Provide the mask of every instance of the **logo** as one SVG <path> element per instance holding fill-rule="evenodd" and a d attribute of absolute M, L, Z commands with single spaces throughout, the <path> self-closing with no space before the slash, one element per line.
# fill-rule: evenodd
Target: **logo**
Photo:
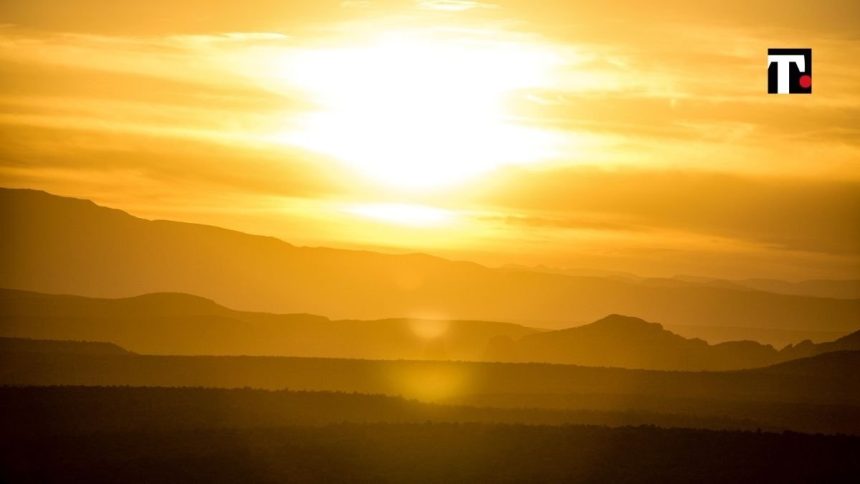
<path fill-rule="evenodd" d="M 768 50 L 768 94 L 812 94 L 812 76 L 811 49 L 794 49 L 777 48 Z"/>

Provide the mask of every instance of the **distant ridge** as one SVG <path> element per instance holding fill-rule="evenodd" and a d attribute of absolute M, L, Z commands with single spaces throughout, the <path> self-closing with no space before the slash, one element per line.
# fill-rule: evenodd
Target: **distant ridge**
<path fill-rule="evenodd" d="M 80 341 L 40 340 L 24 338 L 16 338 L 0 337 L 0 353 L 31 353 L 56 354 L 101 355 L 131 355 L 132 353 L 112 343 L 102 342 Z"/>
<path fill-rule="evenodd" d="M 820 353 L 816 355 L 788 361 L 760 369 L 758 371 L 773 373 L 788 374 L 807 377 L 811 376 L 824 378 L 828 375 L 850 373 L 856 376 L 860 368 L 860 351 L 854 349 Z"/>
<path fill-rule="evenodd" d="M 752 341 L 736 341 L 710 345 L 703 340 L 685 338 L 665 329 L 662 325 L 645 321 L 639 318 L 613 314 L 590 324 L 562 330 L 544 332 L 527 335 L 517 342 L 496 339 L 491 354 L 501 361 L 542 362 L 633 368 L 681 370 L 725 370 L 761 367 L 787 360 L 840 350 L 860 350 L 860 331 L 828 343 L 816 344 L 809 341 L 787 347 L 780 351 L 771 346 Z"/>
<path fill-rule="evenodd" d="M 860 331 L 832 342 L 817 344 L 807 341 L 780 350 L 754 341 L 729 342 L 711 345 L 702 340 L 685 338 L 665 329 L 662 325 L 634 317 L 612 314 L 591 324 L 555 331 L 543 331 L 514 324 L 488 321 L 427 320 L 403 318 L 376 320 L 332 320 L 322 316 L 303 314 L 273 314 L 236 311 L 200 297 L 174 293 L 151 294 L 121 299 L 104 299 L 40 294 L 15 290 L 0 289 L 0 336 L 46 339 L 108 341 L 141 354 L 290 356 L 383 359 L 500 361 L 505 362 L 541 362 L 642 369 L 679 370 L 727 370 L 759 367 L 831 351 L 860 350 Z"/>
<path fill-rule="evenodd" d="M 454 359 L 477 360 L 483 358 L 489 339 L 500 336 L 517 338 L 537 330 L 514 324 L 478 321 L 440 321 L 403 318 L 378 320 L 331 320 L 322 316 L 303 314 L 275 314 L 234 311 L 205 298 L 180 293 L 161 293 L 114 299 L 89 298 L 80 296 L 52 295 L 0 288 L 0 336 L 52 339 L 109 341 L 138 352 L 151 354 L 297 356 L 391 359 Z"/>

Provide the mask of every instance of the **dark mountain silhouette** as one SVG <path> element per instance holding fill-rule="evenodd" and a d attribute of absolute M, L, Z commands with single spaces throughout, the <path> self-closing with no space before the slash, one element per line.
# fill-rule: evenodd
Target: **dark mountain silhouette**
<path fill-rule="evenodd" d="M 515 321 L 560 327 L 595 320 L 609 313 L 632 314 L 669 325 L 722 326 L 848 332 L 859 328 L 860 301 L 773 294 L 754 290 L 688 285 L 670 287 L 597 277 L 580 277 L 515 270 L 492 269 L 468 262 L 456 262 L 420 254 L 392 255 L 360 251 L 298 247 L 270 237 L 255 236 L 215 227 L 168 221 L 148 221 L 83 200 L 59 197 L 36 191 L 0 189 L 0 220 L 5 229 L 0 232 L 0 286 L 51 293 L 65 293 L 99 297 L 122 297 L 153 292 L 181 292 L 197 294 L 234 307 L 259 311 L 314 313 L 337 318 L 371 318 L 441 314 L 453 319 Z"/>
<path fill-rule="evenodd" d="M 488 343 L 494 337 L 518 338 L 536 330 L 513 324 L 481 321 L 446 321 L 411 319 L 392 319 L 365 321 L 345 320 L 333 321 L 321 316 L 298 314 L 282 315 L 233 311 L 204 298 L 183 294 L 153 294 L 121 299 L 100 299 L 75 296 L 51 295 L 0 289 L 0 336 L 52 339 L 109 341 L 136 352 L 155 354 L 258 355 L 320 356 L 349 358 L 402 359 L 462 359 L 473 360 L 482 358 Z"/>
<path fill-rule="evenodd" d="M 392 319 L 364 321 L 348 320 L 333 321 L 321 316 L 299 314 L 283 315 L 234 311 L 203 298 L 181 294 L 155 294 L 119 299 L 106 299 L 51 295 L 0 289 L 0 336 L 62 340 L 110 341 L 135 352 L 151 354 L 205 355 L 255 355 L 387 359 L 440 359 L 562 363 L 592 366 L 677 370 L 722 370 L 758 367 L 830 351 L 860 350 L 860 331 L 832 342 L 817 344 L 807 341 L 780 350 L 752 341 L 729 342 L 711 345 L 701 340 L 685 338 L 666 330 L 660 325 L 632 317 L 612 315 L 590 324 L 558 331 L 541 331 L 513 324 L 496 322 Z"/>
<path fill-rule="evenodd" d="M 780 348 L 806 340 L 817 342 L 824 342 L 834 340 L 851 333 L 849 331 L 807 330 L 800 330 L 722 326 L 702 326 L 671 324 L 663 324 L 664 328 L 685 337 L 703 339 L 713 344 L 726 342 L 750 340 L 768 344 Z"/>
<path fill-rule="evenodd" d="M 860 330 L 842 337 L 834 341 L 816 344 L 807 340 L 795 345 L 790 345 L 783 349 L 781 354 L 788 360 L 832 352 L 843 351 L 856 351 L 860 350 Z"/>
<path fill-rule="evenodd" d="M 130 352 L 112 343 L 101 342 L 81 341 L 37 340 L 33 339 L 0 337 L 0 353 L 14 353 L 18 352 L 25 353 L 68 354 L 99 355 L 116 355 L 131 354 Z"/>
<path fill-rule="evenodd" d="M 831 351 L 860 351 L 860 331 L 828 343 L 817 344 L 807 341 L 787 347 L 779 351 L 771 346 L 752 341 L 735 341 L 711 345 L 701 339 L 688 339 L 666 330 L 660 324 L 647 322 L 639 318 L 617 315 L 610 315 L 591 324 L 562 330 L 537 333 L 525 336 L 516 342 L 499 337 L 492 340 L 489 354 L 502 361 L 524 361 L 562 363 L 592 366 L 610 366 L 630 368 L 680 370 L 723 370 L 760 367 L 792 359 L 815 355 Z"/>

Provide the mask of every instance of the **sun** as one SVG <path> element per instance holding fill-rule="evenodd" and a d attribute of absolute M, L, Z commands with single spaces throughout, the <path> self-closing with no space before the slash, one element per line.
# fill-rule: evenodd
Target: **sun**
<path fill-rule="evenodd" d="M 527 43 L 497 41 L 494 36 L 432 35 L 397 33 L 384 35 L 365 45 L 306 49 L 288 55 L 279 75 L 305 92 L 316 108 L 299 116 L 295 129 L 283 135 L 288 142 L 339 160 L 362 175 L 382 184 L 407 189 L 441 187 L 459 183 L 503 165 L 526 163 L 551 155 L 553 141 L 546 131 L 523 124 L 506 108 L 506 100 L 517 91 L 543 85 L 555 60 L 552 54 Z"/>
<path fill-rule="evenodd" d="M 345 211 L 365 218 L 393 224 L 417 227 L 431 227 L 449 224 L 454 218 L 454 213 L 440 208 L 417 204 L 395 203 L 365 203 L 350 205 Z"/>

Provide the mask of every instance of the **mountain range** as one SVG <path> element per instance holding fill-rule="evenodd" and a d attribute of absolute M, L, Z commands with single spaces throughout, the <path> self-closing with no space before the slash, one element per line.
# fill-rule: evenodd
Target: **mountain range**
<path fill-rule="evenodd" d="M 694 371 L 699 370 L 726 370 L 761 367 L 785 361 L 836 351 L 860 351 L 860 330 L 831 342 L 817 344 L 808 340 L 779 349 L 753 341 L 735 341 L 712 344 L 700 339 L 686 338 L 667 330 L 660 324 L 647 322 L 638 318 L 619 315 L 611 315 L 590 324 L 562 330 L 541 332 L 527 335 L 515 342 L 502 336 L 493 338 L 488 354 L 491 359 L 502 361 L 535 361 L 592 366 Z"/>
<path fill-rule="evenodd" d="M 556 363 L 612 367 L 692 371 L 752 368 L 833 351 L 860 350 L 860 331 L 828 343 L 804 342 L 778 350 L 771 346 L 752 341 L 728 342 L 712 345 L 702 340 L 685 338 L 667 330 L 659 324 L 628 316 L 610 315 L 593 323 L 562 330 L 548 331 L 504 322 L 423 319 L 335 320 L 308 314 L 275 314 L 235 311 L 200 297 L 182 294 L 153 294 L 121 299 L 104 299 L 42 294 L 15 290 L 0 290 L 0 336 L 52 340 L 107 341 L 137 353 L 169 355 L 238 355 L 427 360 L 453 360 Z"/>
<path fill-rule="evenodd" d="M 673 327 L 684 326 L 686 336 L 697 336 L 696 328 L 735 328 L 733 335 L 744 337 L 743 330 L 757 331 L 762 340 L 778 344 L 800 340 L 799 336 L 843 335 L 860 327 L 860 300 L 781 294 L 750 289 L 680 281 L 676 284 L 650 284 L 607 277 L 581 276 L 489 267 L 420 254 L 390 254 L 326 248 L 298 247 L 277 239 L 189 223 L 143 219 L 84 200 L 61 197 L 33 190 L 0 189 L 0 287 L 50 293 L 115 298 L 158 292 L 194 293 L 230 306 L 252 311 L 323 314 L 337 319 L 426 318 L 509 321 L 549 328 L 563 328 L 595 320 L 612 313 L 629 314 Z"/>

